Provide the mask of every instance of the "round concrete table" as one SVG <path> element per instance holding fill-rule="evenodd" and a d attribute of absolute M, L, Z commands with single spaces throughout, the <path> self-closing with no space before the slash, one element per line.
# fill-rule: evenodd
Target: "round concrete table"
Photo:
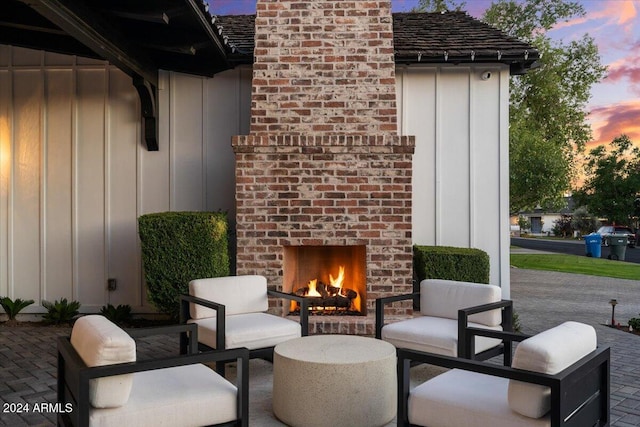
<path fill-rule="evenodd" d="M 397 377 L 396 368 L 396 351 L 394 346 L 387 342 L 371 338 L 349 335 L 315 335 L 290 340 L 277 345 L 274 350 L 273 373 L 273 411 L 278 419 L 291 426 L 311 427 L 318 426 L 371 427 L 382 426 L 390 422 L 396 414 Z"/>

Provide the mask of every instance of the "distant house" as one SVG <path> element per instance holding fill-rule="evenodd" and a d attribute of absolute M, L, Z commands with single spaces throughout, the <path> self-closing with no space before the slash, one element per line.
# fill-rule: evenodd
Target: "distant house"
<path fill-rule="evenodd" d="M 572 197 L 564 197 L 564 208 L 557 210 L 546 210 L 539 207 L 531 211 L 521 211 L 518 216 L 513 216 L 511 219 L 511 224 L 517 226 L 519 217 L 521 216 L 526 218 L 530 224 L 530 233 L 536 235 L 548 235 L 553 234 L 554 223 L 563 216 L 571 216 L 575 209 L 575 204 Z"/>
<path fill-rule="evenodd" d="M 144 213 L 172 210 L 227 210 L 232 227 L 236 224 L 235 159 L 230 138 L 250 133 L 255 19 L 251 16 L 212 17 L 204 4 L 169 0 L 133 2 L 89 2 L 84 6 L 64 8 L 44 2 L 5 0 L 0 35 L 0 295 L 35 299 L 31 312 L 43 312 L 39 302 L 64 297 L 80 300 L 84 312 L 96 312 L 106 303 L 131 305 L 137 313 L 152 311 L 146 299 L 137 233 L 137 218 Z M 540 55 L 534 47 L 506 36 L 462 12 L 439 14 L 393 13 L 393 28 L 398 135 L 414 135 L 411 229 L 413 243 L 481 248 L 491 255 L 491 281 L 509 293 L 508 132 L 509 75 L 526 72 Z M 116 290 L 107 290 L 107 279 L 116 279 Z M 357 53 L 348 62 L 358 65 Z"/>

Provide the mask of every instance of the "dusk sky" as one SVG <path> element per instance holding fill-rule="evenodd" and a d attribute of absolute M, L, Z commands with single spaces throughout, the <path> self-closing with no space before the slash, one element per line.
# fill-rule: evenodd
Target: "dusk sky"
<path fill-rule="evenodd" d="M 603 64 L 608 66 L 608 76 L 601 83 L 594 86 L 588 108 L 593 132 L 594 141 L 590 146 L 607 143 L 620 134 L 626 133 L 636 145 L 640 146 L 640 0 L 578 0 L 584 7 L 587 13 L 584 17 L 560 24 L 548 34 L 553 38 L 567 42 L 581 38 L 586 33 L 593 37 L 598 45 Z M 213 14 L 255 14 L 255 0 L 209 0 Z M 491 0 L 466 0 L 466 11 L 472 16 L 480 18 L 487 7 L 491 4 Z M 408 11 L 418 4 L 418 0 L 392 0 L 394 12 Z"/>

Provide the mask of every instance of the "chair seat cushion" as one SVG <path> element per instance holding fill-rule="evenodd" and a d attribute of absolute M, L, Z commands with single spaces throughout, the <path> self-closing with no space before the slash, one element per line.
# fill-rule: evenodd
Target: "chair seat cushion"
<path fill-rule="evenodd" d="M 488 426 L 497 427 L 545 427 L 550 426 L 549 416 L 535 419 L 523 416 L 511 410 L 507 402 L 508 379 L 455 369 L 437 376 L 413 389 L 410 393 L 408 401 L 408 417 L 410 422 L 416 425 L 434 427 Z"/>
<path fill-rule="evenodd" d="M 237 388 L 207 366 L 201 364 L 191 365 L 135 373 L 131 395 L 126 405 L 111 409 L 90 409 L 90 427 L 156 426 L 202 426 L 237 420 Z"/>
<path fill-rule="evenodd" d="M 457 357 L 458 335 L 458 325 L 457 320 L 445 318 L 426 316 L 420 316 L 408 320 L 404 320 L 384 326 L 381 335 L 382 339 L 391 343 L 398 348 L 405 348 L 432 353 Z M 483 337 L 475 337 L 475 352 L 479 353 L 501 344 L 501 340 Z M 487 329 L 502 330 L 501 326 L 488 327 L 484 325 L 469 322 L 469 326 Z"/>
<path fill-rule="evenodd" d="M 123 330 L 102 315 L 87 315 L 80 318 L 76 321 L 72 330 L 70 341 L 75 350 L 87 366 L 93 367 L 136 361 L 136 348 L 135 341 Z M 92 406 L 99 408 L 110 408 L 124 405 L 127 401 L 132 386 L 133 378 L 131 374 L 120 375 L 95 379 L 90 380 L 89 391 L 89 401 Z"/>
<path fill-rule="evenodd" d="M 251 350 L 260 348 L 271 347 L 291 339 L 301 337 L 301 327 L 298 322 L 278 316 L 266 313 L 250 313 L 226 316 L 225 347 L 229 349 L 241 347 L 245 347 Z M 198 341 L 216 349 L 216 317 L 193 320 L 189 321 L 198 324 Z"/>

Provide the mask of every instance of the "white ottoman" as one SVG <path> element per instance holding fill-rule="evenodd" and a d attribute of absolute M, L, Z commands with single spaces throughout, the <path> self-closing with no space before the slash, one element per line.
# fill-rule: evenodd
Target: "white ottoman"
<path fill-rule="evenodd" d="M 310 427 L 319 426 L 369 427 L 382 426 L 390 422 L 396 414 L 397 377 L 396 368 L 396 348 L 387 342 L 371 338 L 349 335 L 315 335 L 290 340 L 277 345 L 274 350 L 273 377 L 273 409 L 276 417 L 290 426 Z"/>

